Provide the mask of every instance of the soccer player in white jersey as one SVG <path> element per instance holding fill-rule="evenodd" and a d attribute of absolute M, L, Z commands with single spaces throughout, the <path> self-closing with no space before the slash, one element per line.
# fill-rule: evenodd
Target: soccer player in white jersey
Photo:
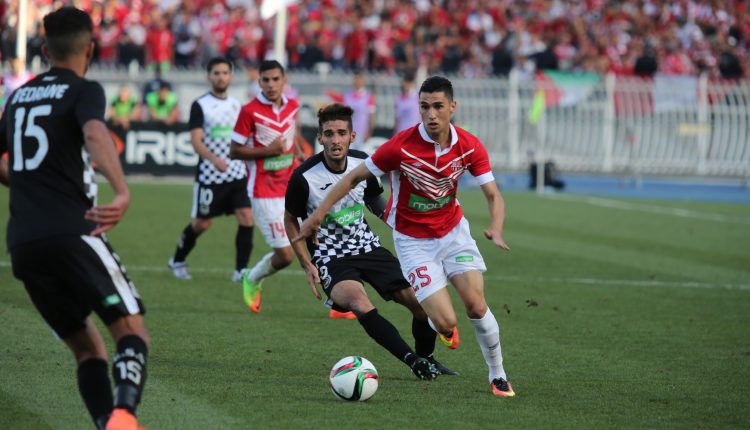
<path fill-rule="evenodd" d="M 373 177 L 361 183 L 328 212 L 326 220 L 314 240 L 308 240 L 307 250 L 302 242 L 296 242 L 292 245 L 306 275 L 314 296 L 320 300 L 317 284 L 321 284 L 328 298 L 326 305 L 342 312 L 351 310 L 368 335 L 397 358 L 407 364 L 419 379 L 433 379 L 439 374 L 457 375 L 436 361 L 433 356 L 436 336 L 408 283 L 401 274 L 398 260 L 386 249 L 380 246 L 379 238 L 370 228 L 364 217 L 364 207 L 380 218 L 384 215 L 385 201 L 381 196 L 383 189 L 378 179 Z M 324 150 L 313 156 L 294 171 L 287 188 L 285 202 L 285 224 L 289 237 L 298 235 L 298 219 L 304 219 L 316 209 L 319 202 L 326 196 L 328 188 L 365 161 L 367 156 L 364 152 L 348 149 L 356 136 L 352 130 L 353 108 L 339 104 L 332 104 L 318 111 L 319 128 L 317 137 Z M 380 314 L 365 292 L 365 281 L 386 300 L 393 300 L 409 309 L 413 313 L 412 332 L 415 339 L 415 351 L 409 347 L 392 324 Z"/>
<path fill-rule="evenodd" d="M 233 282 L 240 282 L 252 250 L 253 230 L 253 215 L 250 202 L 246 190 L 246 169 L 242 161 L 229 159 L 231 134 L 242 104 L 236 99 L 228 95 L 228 89 L 233 77 L 233 67 L 230 61 L 222 57 L 215 57 L 208 62 L 207 71 L 211 90 L 194 101 L 191 107 L 189 123 L 192 144 L 200 159 L 197 166 L 190 223 L 184 228 L 174 254 L 167 263 L 176 278 L 186 280 L 191 278 L 185 260 L 195 245 L 198 237 L 212 226 L 212 218 L 222 215 L 236 214 L 238 225 L 235 241 L 236 256 Z"/>
<path fill-rule="evenodd" d="M 515 394 L 504 370 L 501 351 L 499 325 L 484 299 L 484 283 L 482 274 L 487 268 L 470 233 L 469 226 L 456 199 L 458 179 L 466 171 L 476 178 L 488 203 L 491 224 L 483 234 L 499 248 L 509 250 L 502 236 L 505 213 L 505 204 L 494 179 L 486 150 L 478 139 L 464 130 L 450 124 L 450 120 L 457 107 L 451 82 L 445 78 L 434 75 L 423 83 L 418 94 L 422 123 L 398 134 L 380 147 L 363 163 L 349 173 L 336 184 L 314 212 L 300 225 L 300 235 L 293 240 L 310 237 L 321 228 L 321 224 L 329 210 L 364 180 L 390 172 L 392 194 L 384 217 L 393 230 L 394 242 L 404 276 L 410 283 L 431 324 L 445 345 L 453 349 L 459 345 L 455 312 L 446 286 L 451 282 L 464 304 L 489 370 L 489 381 L 492 393 L 497 396 L 511 397 Z"/>

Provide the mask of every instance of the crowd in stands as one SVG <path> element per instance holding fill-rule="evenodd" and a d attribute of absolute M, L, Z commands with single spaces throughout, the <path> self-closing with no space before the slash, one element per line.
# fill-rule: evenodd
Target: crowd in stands
<path fill-rule="evenodd" d="M 289 68 L 311 69 L 318 63 L 328 63 L 333 68 L 394 72 L 422 68 L 428 73 L 456 74 L 469 78 L 508 74 L 513 67 L 523 74 L 533 74 L 535 70 L 550 69 L 649 76 L 655 73 L 697 75 L 706 72 L 712 77 L 745 78 L 750 70 L 750 12 L 747 0 L 301 0 L 288 8 L 287 52 Z M 133 60 L 144 66 L 167 68 L 198 68 L 206 59 L 221 53 L 239 64 L 258 63 L 272 48 L 275 20 L 261 20 L 259 0 L 77 0 L 71 3 L 91 12 L 96 25 L 97 62 L 105 66 L 128 66 Z M 28 56 L 39 55 L 43 36 L 39 18 L 64 1 L 30 0 Z M 1 3 L 2 57 L 13 56 L 17 23 L 17 0 Z"/>

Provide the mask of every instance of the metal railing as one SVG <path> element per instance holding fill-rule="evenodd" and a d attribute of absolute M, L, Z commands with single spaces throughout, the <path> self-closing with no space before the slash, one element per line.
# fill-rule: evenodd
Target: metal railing
<path fill-rule="evenodd" d="M 512 74 L 509 78 L 470 79 L 452 78 L 458 108 L 454 119 L 456 124 L 468 129 L 484 142 L 496 169 L 517 171 L 525 168 L 530 161 L 554 160 L 562 171 L 664 175 L 693 175 L 727 177 L 750 177 L 750 81 L 732 82 L 710 82 L 707 78 L 658 76 L 652 80 L 610 75 L 576 89 L 575 97 L 563 97 L 562 101 L 550 103 L 548 99 L 541 115 L 535 121 L 530 114 L 538 93 L 564 95 L 567 89 L 550 80 L 541 80 Z M 326 90 L 344 92 L 351 88 L 352 76 L 342 72 L 324 73 L 290 72 L 289 79 L 306 109 L 299 118 L 307 125 L 315 125 L 315 112 L 321 106 L 330 102 Z M 377 104 L 376 121 L 379 127 L 392 128 L 394 123 L 394 103 L 399 93 L 400 78 L 388 75 L 370 75 L 367 85 L 375 95 Z M 174 71 L 165 77 L 173 83 L 179 99 L 183 119 L 187 120 L 191 101 L 207 90 L 205 74 L 199 71 Z M 102 82 L 109 97 L 113 96 L 121 83 L 127 83 L 137 90 L 151 77 L 148 73 L 130 74 L 124 71 L 94 70 L 89 76 Z M 243 101 L 248 101 L 246 76 L 238 72 L 231 90 L 231 94 Z"/>

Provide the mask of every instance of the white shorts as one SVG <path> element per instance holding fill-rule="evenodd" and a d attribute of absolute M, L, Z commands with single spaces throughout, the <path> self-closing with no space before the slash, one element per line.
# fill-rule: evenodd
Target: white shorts
<path fill-rule="evenodd" d="M 283 248 L 291 246 L 285 230 L 284 222 L 285 202 L 285 198 L 252 198 L 252 207 L 255 224 L 261 231 L 268 245 L 273 248 Z"/>
<path fill-rule="evenodd" d="M 463 217 L 457 226 L 442 238 L 414 238 L 394 231 L 393 235 L 395 248 L 401 265 L 402 272 L 414 291 L 417 299 L 420 303 L 432 294 L 448 285 L 450 277 L 472 270 L 486 272 L 486 266 L 474 240 L 471 236 L 468 221 Z"/>

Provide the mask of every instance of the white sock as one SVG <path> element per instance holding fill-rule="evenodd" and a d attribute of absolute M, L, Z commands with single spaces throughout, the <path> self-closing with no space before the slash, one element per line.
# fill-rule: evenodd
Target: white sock
<path fill-rule="evenodd" d="M 437 333 L 438 332 L 432 320 L 428 317 L 428 323 L 431 328 Z"/>
<path fill-rule="evenodd" d="M 503 362 L 500 341 L 500 335 L 499 326 L 494 316 L 488 307 L 485 316 L 479 319 L 469 319 L 475 328 L 475 333 L 483 355 L 489 368 L 489 381 L 500 377 L 507 380 L 507 377 L 502 362 Z"/>
<path fill-rule="evenodd" d="M 273 274 L 277 271 L 271 264 L 271 260 L 274 254 L 273 252 L 270 252 L 261 259 L 256 264 L 250 271 L 248 275 L 249 280 L 254 283 L 258 283 L 263 279 Z"/>

